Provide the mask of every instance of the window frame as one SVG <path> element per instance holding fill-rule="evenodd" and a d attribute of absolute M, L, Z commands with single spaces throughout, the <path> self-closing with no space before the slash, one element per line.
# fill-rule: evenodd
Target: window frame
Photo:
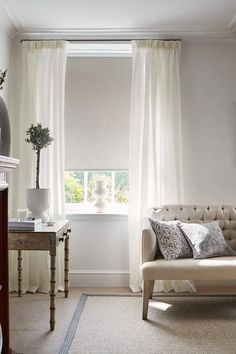
<path fill-rule="evenodd" d="M 88 192 L 89 178 L 89 172 L 98 172 L 98 174 L 105 172 L 111 172 L 111 203 L 108 202 L 107 207 L 103 213 L 104 214 L 112 214 L 127 215 L 128 211 L 129 203 L 115 203 L 115 194 L 117 191 L 115 187 L 115 174 L 119 172 L 126 172 L 128 180 L 127 185 L 127 199 L 129 194 L 129 170 L 90 170 L 84 171 L 80 170 L 72 171 L 65 170 L 65 172 L 82 172 L 83 174 L 83 202 L 77 203 L 72 203 L 66 202 L 66 195 L 65 198 L 65 206 L 66 214 L 96 214 L 96 212 L 93 208 L 93 201 L 89 202 L 88 197 L 89 190 Z M 66 184 L 63 185 L 66 187 Z"/>

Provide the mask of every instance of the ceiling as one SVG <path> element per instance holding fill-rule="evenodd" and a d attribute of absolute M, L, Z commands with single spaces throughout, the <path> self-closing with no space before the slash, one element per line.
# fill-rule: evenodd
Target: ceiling
<path fill-rule="evenodd" d="M 236 0 L 5 0 L 7 1 L 0 0 L 0 6 L 5 13 L 17 33 L 46 34 L 50 33 L 58 36 L 63 33 L 69 36 L 78 35 L 86 36 L 95 34 L 116 36 L 121 35 L 127 36 L 132 35 L 155 35 L 160 34 L 174 36 L 178 35 L 199 36 L 205 36 L 236 37 Z"/>

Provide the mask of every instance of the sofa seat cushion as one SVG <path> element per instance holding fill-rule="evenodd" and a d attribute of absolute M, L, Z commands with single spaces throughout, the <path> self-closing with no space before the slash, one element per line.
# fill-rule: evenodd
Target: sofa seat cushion
<path fill-rule="evenodd" d="M 205 259 L 189 259 L 191 258 L 172 260 L 168 261 L 163 259 L 159 259 L 151 262 L 146 262 L 142 264 L 142 272 L 143 280 L 178 280 L 176 279 L 183 280 L 187 279 L 196 280 L 236 280 L 236 256 L 228 256 L 226 257 L 217 257 Z"/>

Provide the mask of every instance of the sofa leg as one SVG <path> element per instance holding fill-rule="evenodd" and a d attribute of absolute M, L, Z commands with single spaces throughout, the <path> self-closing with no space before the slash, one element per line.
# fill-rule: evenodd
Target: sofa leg
<path fill-rule="evenodd" d="M 152 299 L 153 292 L 155 281 L 156 280 L 152 280 L 151 279 L 150 284 L 149 299 Z"/>
<path fill-rule="evenodd" d="M 151 281 L 149 280 L 144 280 L 143 289 L 143 308 L 142 319 L 145 320 L 147 319 L 148 309 L 149 302 L 150 290 Z"/>

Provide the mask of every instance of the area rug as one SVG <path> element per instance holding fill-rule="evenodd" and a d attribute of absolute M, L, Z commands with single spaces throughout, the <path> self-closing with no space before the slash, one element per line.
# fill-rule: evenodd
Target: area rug
<path fill-rule="evenodd" d="M 236 352 L 236 298 L 231 296 L 223 297 L 189 297 L 159 297 L 151 300 L 147 322 L 141 319 L 142 299 L 138 296 L 83 295 L 81 297 L 71 322 L 64 342 L 59 353 L 64 354 L 144 354 L 197 353 L 201 354 L 216 353 L 232 354 Z"/>

